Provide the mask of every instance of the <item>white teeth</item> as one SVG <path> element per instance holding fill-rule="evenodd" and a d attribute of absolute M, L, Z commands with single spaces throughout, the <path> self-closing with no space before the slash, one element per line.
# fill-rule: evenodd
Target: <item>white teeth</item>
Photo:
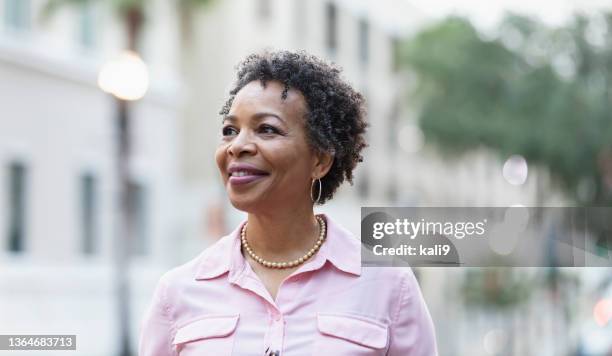
<path fill-rule="evenodd" d="M 231 174 L 233 175 L 231 176 L 240 177 L 251 175 L 249 172 L 243 171 L 237 171 Z"/>

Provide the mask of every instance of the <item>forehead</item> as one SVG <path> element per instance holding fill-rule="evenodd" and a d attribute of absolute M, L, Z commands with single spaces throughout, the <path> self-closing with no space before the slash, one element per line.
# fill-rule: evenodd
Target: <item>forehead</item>
<path fill-rule="evenodd" d="M 295 117 L 301 117 L 305 111 L 306 107 L 305 99 L 302 93 L 296 89 L 290 88 L 285 99 L 282 98 L 282 93 L 285 87 L 281 82 L 275 81 L 267 81 L 265 89 L 259 80 L 255 80 L 244 86 L 236 95 L 232 103 L 229 114 L 236 115 L 244 111 L 252 111 L 253 113 L 261 111 L 271 111 L 288 118 Z"/>

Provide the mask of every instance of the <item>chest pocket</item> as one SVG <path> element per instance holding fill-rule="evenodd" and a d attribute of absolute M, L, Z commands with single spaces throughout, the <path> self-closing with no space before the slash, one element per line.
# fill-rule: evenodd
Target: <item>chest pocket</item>
<path fill-rule="evenodd" d="M 317 324 L 318 332 L 315 337 L 314 351 L 316 355 L 355 356 L 365 356 L 384 355 L 386 352 L 386 348 L 388 340 L 388 326 L 372 319 L 343 314 L 323 313 L 317 314 Z"/>
<path fill-rule="evenodd" d="M 234 334 L 239 318 L 237 313 L 232 315 L 210 315 L 191 322 L 178 329 L 173 342 L 178 354 L 182 356 L 203 355 L 231 355 L 234 342 Z"/>

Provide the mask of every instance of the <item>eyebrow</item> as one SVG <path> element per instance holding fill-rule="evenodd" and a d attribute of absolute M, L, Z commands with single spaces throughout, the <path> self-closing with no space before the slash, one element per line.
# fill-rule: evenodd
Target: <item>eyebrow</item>
<path fill-rule="evenodd" d="M 252 118 L 258 121 L 260 121 L 266 117 L 271 116 L 276 118 L 286 124 L 286 122 L 283 118 L 276 114 L 269 112 L 259 112 L 252 115 Z M 223 121 L 229 120 L 228 121 L 234 122 L 237 120 L 237 116 L 233 115 L 227 115 L 223 118 Z"/>

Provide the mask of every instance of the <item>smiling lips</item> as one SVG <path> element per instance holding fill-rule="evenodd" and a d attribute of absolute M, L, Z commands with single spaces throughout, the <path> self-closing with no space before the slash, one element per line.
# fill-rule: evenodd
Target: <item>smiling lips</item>
<path fill-rule="evenodd" d="M 244 163 L 231 163 L 228 168 L 229 178 L 229 183 L 233 185 L 241 185 L 253 182 L 262 178 L 270 174 L 259 169 L 252 165 Z"/>

